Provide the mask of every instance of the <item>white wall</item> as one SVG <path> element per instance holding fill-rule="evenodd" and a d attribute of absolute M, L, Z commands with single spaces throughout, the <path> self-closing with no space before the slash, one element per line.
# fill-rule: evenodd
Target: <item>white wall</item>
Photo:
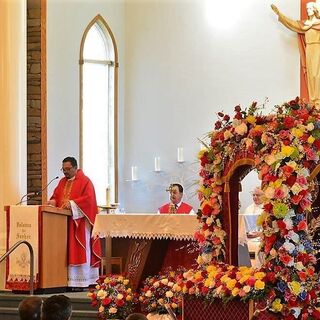
<path fill-rule="evenodd" d="M 120 72 L 120 85 L 119 96 L 120 104 L 119 117 L 123 117 L 123 111 L 122 109 L 124 96 L 124 67 L 123 69 L 125 48 L 124 47 L 124 5 L 122 0 L 47 0 L 47 38 L 48 80 L 47 84 L 48 96 L 48 180 L 61 174 L 60 170 L 62 159 L 69 155 L 79 158 L 79 66 L 80 44 L 83 34 L 87 26 L 98 13 L 104 18 L 112 30 L 116 40 L 119 52 Z M 48 194 L 50 194 L 57 183 L 50 186 Z M 122 144 L 123 136 L 120 135 L 119 140 Z"/>
<path fill-rule="evenodd" d="M 270 7 L 274 1 L 287 16 L 298 19 L 300 0 L 264 1 L 248 0 L 210 1 L 213 18 L 208 20 L 207 1 L 201 0 L 127 0 L 124 7 L 122 1 L 62 1 L 48 0 L 48 151 L 49 177 L 56 175 L 61 159 L 68 154 L 78 155 L 79 94 L 78 61 L 81 36 L 87 24 L 99 12 L 105 17 L 117 38 L 120 56 L 120 138 L 120 207 L 129 212 L 154 212 L 168 197 L 165 190 L 170 182 L 179 181 L 185 185 L 187 199 L 197 208 L 199 203 L 193 193 L 197 185 L 191 186 L 197 178 L 198 166 L 195 162 L 199 146 L 198 140 L 211 130 L 216 119 L 216 112 L 222 110 L 231 113 L 236 103 L 246 107 L 253 99 L 262 104 L 267 96 L 270 101 L 265 112 L 270 112 L 273 106 L 299 95 L 299 57 L 296 35 L 280 25 Z M 186 163 L 181 164 L 176 163 L 177 147 L 184 147 Z M 138 166 L 139 182 L 130 182 L 132 165 Z M 162 173 L 153 172 L 155 155 L 161 158 Z"/>

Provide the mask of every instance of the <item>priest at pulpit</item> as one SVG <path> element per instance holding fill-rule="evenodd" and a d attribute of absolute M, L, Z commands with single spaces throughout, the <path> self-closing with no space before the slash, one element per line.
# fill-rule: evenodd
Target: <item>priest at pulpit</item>
<path fill-rule="evenodd" d="M 94 187 L 90 179 L 84 175 L 83 171 L 78 168 L 76 159 L 72 157 L 68 157 L 63 160 L 61 170 L 65 176 L 60 181 L 48 203 L 59 208 L 71 210 L 72 214 L 68 222 L 68 287 L 87 287 L 91 284 L 95 283 L 99 276 L 99 269 L 101 257 L 101 248 L 99 239 L 91 239 L 91 232 L 98 212 Z"/>
<path fill-rule="evenodd" d="M 187 204 L 187 203 L 182 201 L 183 195 L 183 188 L 181 184 L 175 183 L 170 185 L 168 190 L 170 193 L 170 202 L 165 204 L 158 209 L 158 213 L 163 214 L 195 214 L 195 213 L 191 205 Z"/>

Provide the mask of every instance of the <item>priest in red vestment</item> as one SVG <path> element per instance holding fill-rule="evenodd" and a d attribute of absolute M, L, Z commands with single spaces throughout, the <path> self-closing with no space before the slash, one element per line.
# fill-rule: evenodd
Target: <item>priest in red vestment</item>
<path fill-rule="evenodd" d="M 195 214 L 193 209 L 192 206 L 184 202 L 182 202 L 183 192 L 183 186 L 177 183 L 175 183 L 170 185 L 169 189 L 170 193 L 170 203 L 165 204 L 159 208 L 158 213 L 163 214 L 169 214 L 167 213 L 176 214 Z"/>
<path fill-rule="evenodd" d="M 90 179 L 84 175 L 83 171 L 77 167 L 77 162 L 75 158 L 71 157 L 66 157 L 62 163 L 62 170 L 65 177 L 61 179 L 48 203 L 59 208 L 68 209 L 72 211 L 72 216 L 68 221 L 68 287 L 86 287 L 91 284 L 95 283 L 99 276 L 99 269 L 101 257 L 101 252 L 100 239 L 91 239 L 91 233 L 95 218 L 98 212 L 94 187 Z"/>

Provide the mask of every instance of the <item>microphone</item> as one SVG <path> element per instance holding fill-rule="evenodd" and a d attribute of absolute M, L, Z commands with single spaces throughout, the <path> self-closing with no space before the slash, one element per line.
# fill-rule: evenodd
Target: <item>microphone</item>
<path fill-rule="evenodd" d="M 15 205 L 21 205 L 22 203 L 27 201 L 34 197 L 41 195 L 43 191 L 47 189 L 50 184 L 55 180 L 59 178 L 59 176 L 57 176 L 55 177 L 49 181 L 49 182 L 44 188 L 39 191 L 35 192 L 31 192 L 24 195 L 22 197 L 18 203 Z"/>

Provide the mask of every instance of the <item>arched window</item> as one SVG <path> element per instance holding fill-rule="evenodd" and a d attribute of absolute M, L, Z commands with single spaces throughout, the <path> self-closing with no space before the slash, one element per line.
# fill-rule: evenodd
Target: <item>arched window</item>
<path fill-rule="evenodd" d="M 117 104 L 118 58 L 116 45 L 114 37 L 108 25 L 102 17 L 98 14 L 89 24 L 84 33 L 81 44 L 80 53 L 80 128 L 81 135 L 80 148 L 80 163 L 86 175 L 90 177 L 95 187 L 98 204 L 106 204 L 106 188 L 110 188 L 111 202 L 117 202 L 117 191 L 118 187 L 117 178 Z"/>

